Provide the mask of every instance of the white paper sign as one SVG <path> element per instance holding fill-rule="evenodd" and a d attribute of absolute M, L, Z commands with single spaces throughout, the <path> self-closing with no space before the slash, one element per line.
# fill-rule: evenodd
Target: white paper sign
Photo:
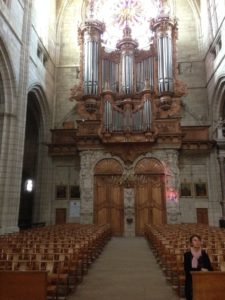
<path fill-rule="evenodd" d="M 70 201 L 70 205 L 69 216 L 70 218 L 79 217 L 80 217 L 80 201 L 78 200 L 72 200 L 74 201 Z"/>

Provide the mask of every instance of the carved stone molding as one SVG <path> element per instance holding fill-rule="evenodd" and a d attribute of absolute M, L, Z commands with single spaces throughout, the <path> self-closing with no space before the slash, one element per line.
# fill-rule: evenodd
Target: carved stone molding
<path fill-rule="evenodd" d="M 135 167 L 135 174 L 162 174 L 164 173 L 164 169 L 162 165 L 159 160 L 158 160 L 154 158 L 143 158 L 142 160 L 138 161 L 138 162 Z"/>
<path fill-rule="evenodd" d="M 123 170 L 121 165 L 114 159 L 104 159 L 97 163 L 97 165 L 95 167 L 94 171 L 96 175 L 99 174 L 103 175 L 112 174 L 118 174 L 118 175 L 122 174 Z"/>
<path fill-rule="evenodd" d="M 111 156 L 117 156 L 121 158 L 125 163 L 129 165 L 133 163 L 137 157 L 138 158 L 141 155 L 148 152 L 149 150 L 149 149 L 148 145 L 144 144 L 134 144 L 132 147 L 128 144 L 113 144 L 111 145 L 105 145 L 105 149 L 113 155 Z"/>

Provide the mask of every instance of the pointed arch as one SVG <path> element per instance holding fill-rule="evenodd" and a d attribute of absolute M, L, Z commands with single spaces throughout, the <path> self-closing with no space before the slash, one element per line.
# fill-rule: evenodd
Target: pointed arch
<path fill-rule="evenodd" d="M 219 117 L 224 117 L 225 115 L 225 74 L 223 74 L 223 75 L 219 77 L 215 86 L 215 87 L 212 99 L 213 103 L 213 114 L 212 119 L 215 121 L 219 119 Z"/>
<path fill-rule="evenodd" d="M 2 37 L 0 37 L 0 69 L 3 88 L 4 94 L 4 102 L 1 108 L 1 113 L 8 114 L 16 114 L 17 109 L 16 96 L 15 98 L 16 90 L 16 85 L 15 74 L 12 63 L 8 48 L 7 50 L 7 45 Z"/>
<path fill-rule="evenodd" d="M 51 116 L 51 113 L 46 94 L 42 86 L 38 83 L 34 83 L 28 88 L 27 95 L 27 104 L 26 127 L 26 134 L 29 133 L 25 137 L 25 147 L 26 145 L 26 138 L 28 142 L 27 145 L 27 151 L 25 151 L 25 156 L 28 152 L 28 154 L 31 158 L 30 166 L 24 159 L 23 166 L 23 179 L 24 181 L 27 170 L 32 174 L 35 186 L 36 187 L 33 194 L 32 217 L 32 222 L 38 222 L 41 220 L 46 219 L 44 220 L 50 219 L 50 213 L 51 205 L 50 201 L 46 200 L 45 195 L 48 189 L 47 180 L 43 183 L 43 178 L 48 178 L 48 164 L 50 160 L 47 154 L 48 150 L 46 146 L 48 141 L 50 140 Z M 34 140 L 34 144 L 36 145 L 34 149 L 29 149 L 30 139 Z M 23 218 L 23 213 L 21 216 L 21 221 Z M 22 197 L 20 201 L 23 201 Z M 30 135 L 33 133 L 33 136 Z M 23 196 L 21 193 L 21 197 Z M 28 125 L 31 124 L 32 126 Z"/>
<path fill-rule="evenodd" d="M 48 132 L 46 132 L 46 130 L 49 131 L 51 118 L 50 110 L 46 95 L 43 88 L 42 88 L 40 84 L 36 83 L 35 83 L 31 85 L 28 90 L 28 96 L 31 96 L 31 99 L 33 99 L 34 103 L 34 105 L 32 109 L 36 110 L 36 114 L 35 115 L 39 114 L 40 118 L 39 123 L 40 121 L 40 128 L 42 132 L 43 136 L 43 139 Z M 34 97 L 32 97 L 33 94 Z"/>

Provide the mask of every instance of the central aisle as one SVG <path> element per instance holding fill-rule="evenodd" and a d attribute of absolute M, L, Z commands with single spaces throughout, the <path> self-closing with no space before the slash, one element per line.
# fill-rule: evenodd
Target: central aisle
<path fill-rule="evenodd" d="M 175 300 L 179 299 L 173 291 L 171 286 L 166 281 L 165 277 L 156 262 L 147 242 L 144 238 L 136 238 L 112 238 L 106 246 L 103 252 L 90 268 L 88 274 L 83 278 L 83 282 L 77 287 L 76 292 L 68 297 L 68 300 L 169 300 Z"/>

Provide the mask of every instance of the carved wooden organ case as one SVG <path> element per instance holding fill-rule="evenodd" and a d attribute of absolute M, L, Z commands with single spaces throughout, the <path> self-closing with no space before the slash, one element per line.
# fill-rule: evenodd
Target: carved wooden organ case
<path fill-rule="evenodd" d="M 88 134 L 88 128 L 95 129 L 102 143 L 160 143 L 160 137 L 166 136 L 172 138 L 171 142 L 176 145 L 181 143 L 180 114 L 180 98 L 185 92 L 185 87 L 177 78 L 176 46 L 177 30 L 177 22 L 171 19 L 169 15 L 162 12 L 157 18 L 150 21 L 150 29 L 154 34 L 148 50 L 139 50 L 137 41 L 133 40 L 130 27 L 126 24 L 123 30 L 123 38 L 117 42 L 115 51 L 107 52 L 101 44 L 101 36 L 105 29 L 105 25 L 97 20 L 87 20 L 79 27 L 79 37 L 81 52 L 80 84 L 72 89 L 71 99 L 77 100 L 77 112 L 79 116 L 78 125 L 78 135 Z"/>

